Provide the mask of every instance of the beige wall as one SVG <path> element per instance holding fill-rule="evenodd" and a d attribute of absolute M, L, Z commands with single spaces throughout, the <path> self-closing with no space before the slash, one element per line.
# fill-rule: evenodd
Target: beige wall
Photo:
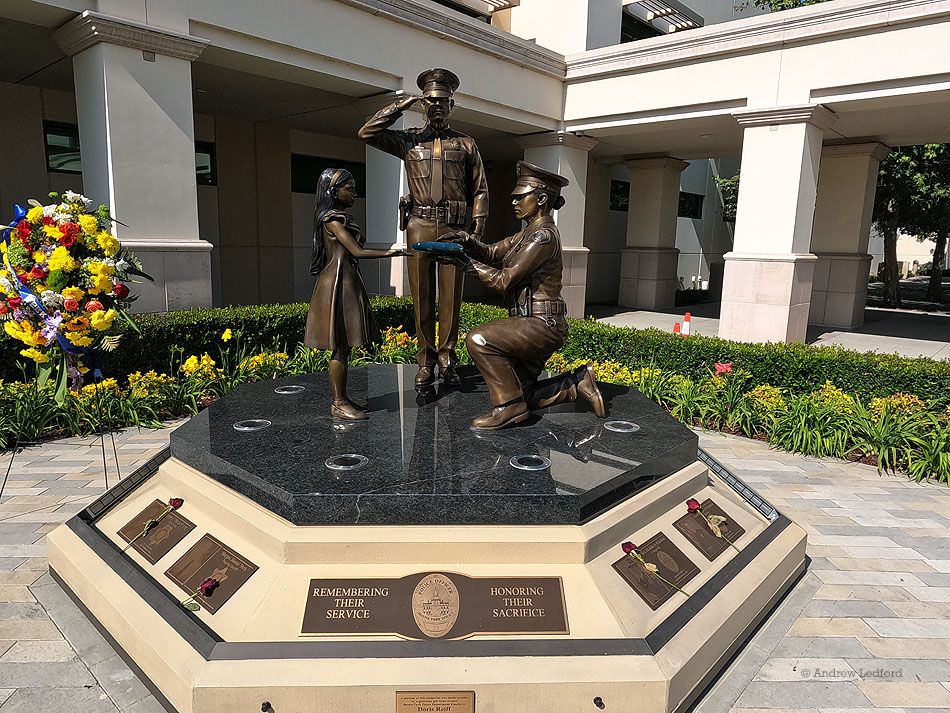
<path fill-rule="evenodd" d="M 0 114 L 0 134 L 4 146 L 0 154 L 0 221 L 5 223 L 12 218 L 15 203 L 25 206 L 30 198 L 45 202 L 49 191 L 61 192 L 67 190 L 82 191 L 82 177 L 77 174 L 47 172 L 43 128 L 43 120 L 76 124 L 76 110 L 71 94 L 50 90 L 43 90 L 28 86 L 0 83 L 0 101 L 4 107 Z"/>

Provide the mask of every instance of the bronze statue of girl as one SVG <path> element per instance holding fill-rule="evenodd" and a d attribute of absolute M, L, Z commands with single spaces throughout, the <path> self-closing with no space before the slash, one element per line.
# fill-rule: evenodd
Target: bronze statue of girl
<path fill-rule="evenodd" d="M 332 392 L 331 416 L 338 419 L 359 420 L 367 418 L 366 414 L 349 400 L 346 393 L 347 365 L 351 348 L 376 343 L 380 338 L 380 333 L 370 308 L 369 300 L 358 267 L 358 259 L 387 258 L 407 254 L 402 249 L 370 250 L 364 248 L 365 239 L 359 226 L 346 210 L 354 205 L 357 196 L 355 181 L 351 173 L 343 169 L 329 169 L 323 171 L 318 179 L 314 212 L 313 253 L 310 273 L 317 278 L 307 318 L 304 344 L 309 347 L 332 350 L 329 366 L 329 375 Z"/>

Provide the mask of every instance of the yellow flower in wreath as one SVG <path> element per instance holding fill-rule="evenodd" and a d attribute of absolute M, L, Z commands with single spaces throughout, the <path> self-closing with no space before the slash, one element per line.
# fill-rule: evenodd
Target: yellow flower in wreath
<path fill-rule="evenodd" d="M 42 219 L 43 215 L 43 208 L 40 206 L 35 206 L 28 211 L 26 215 L 26 220 L 31 223 L 37 223 Z"/>
<path fill-rule="evenodd" d="M 70 332 L 66 334 L 66 339 L 76 346 L 82 347 L 92 345 L 93 339 L 87 336 L 82 332 Z"/>
<path fill-rule="evenodd" d="M 71 256 L 67 248 L 63 246 L 60 246 L 55 248 L 49 257 L 48 268 L 50 271 L 55 270 L 60 270 L 67 272 L 74 270 L 79 265 Z"/>
<path fill-rule="evenodd" d="M 77 316 L 65 324 L 68 331 L 82 331 L 88 329 L 90 326 L 90 322 L 88 318 L 84 316 Z"/>
<path fill-rule="evenodd" d="M 79 301 L 85 294 L 84 290 L 78 287 L 74 287 L 70 286 L 63 289 L 61 293 L 64 298 L 71 298 Z"/>
<path fill-rule="evenodd" d="M 62 233 L 59 227 L 55 225 L 44 225 L 42 229 L 45 235 L 55 241 L 59 241 L 62 235 Z"/>
<path fill-rule="evenodd" d="M 20 354 L 24 356 L 33 359 L 37 364 L 49 362 L 49 357 L 45 354 L 33 348 L 29 348 L 20 351 Z"/>
<path fill-rule="evenodd" d="M 117 314 L 115 309 L 104 310 L 100 310 L 92 313 L 90 317 L 90 323 L 93 328 L 99 331 L 104 331 L 110 328 Z"/>
<path fill-rule="evenodd" d="M 36 263 L 41 263 L 46 261 L 46 253 L 41 250 L 35 250 L 32 255 L 32 260 Z"/>
<path fill-rule="evenodd" d="M 98 221 L 94 216 L 87 214 L 79 216 L 78 222 L 83 233 L 90 234 L 95 234 L 98 229 Z"/>
<path fill-rule="evenodd" d="M 109 276 L 101 273 L 92 276 L 93 289 L 89 290 L 92 294 L 96 294 L 100 292 L 107 293 L 111 292 L 114 288 L 114 284 Z"/>
<path fill-rule="evenodd" d="M 100 231 L 96 236 L 96 241 L 99 246 L 107 256 L 111 256 L 118 252 L 120 246 L 118 240 L 110 233 L 106 231 Z"/>

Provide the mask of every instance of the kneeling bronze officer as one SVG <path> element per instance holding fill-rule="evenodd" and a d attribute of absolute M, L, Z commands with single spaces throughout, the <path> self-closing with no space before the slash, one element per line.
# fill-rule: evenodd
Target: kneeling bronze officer
<path fill-rule="evenodd" d="M 518 163 L 518 182 L 512 194 L 515 216 L 528 223 L 522 231 L 489 246 L 461 231 L 441 238 L 462 244 L 464 255 L 446 254 L 438 259 L 457 263 L 470 275 L 494 290 L 505 293 L 510 316 L 481 325 L 467 334 L 467 348 L 488 386 L 493 409 L 472 421 L 475 429 L 496 430 L 525 420 L 532 409 L 576 400 L 578 392 L 590 402 L 597 416 L 605 417 L 605 407 L 590 363 L 571 373 L 537 381 L 546 361 L 565 341 L 568 331 L 566 304 L 561 297 L 562 258 L 559 232 L 550 214 L 565 203 L 559 191 L 569 183 L 566 178 L 523 161 Z"/>

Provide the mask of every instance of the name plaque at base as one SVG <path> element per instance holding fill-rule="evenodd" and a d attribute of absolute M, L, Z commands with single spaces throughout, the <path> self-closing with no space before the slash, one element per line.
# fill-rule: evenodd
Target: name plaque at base
<path fill-rule="evenodd" d="M 454 573 L 433 572 L 409 575 L 401 578 L 358 579 L 311 579 L 301 629 L 302 636 L 393 635 L 409 639 L 462 639 L 474 635 L 569 634 L 562 580 L 558 577 L 472 577 Z"/>

